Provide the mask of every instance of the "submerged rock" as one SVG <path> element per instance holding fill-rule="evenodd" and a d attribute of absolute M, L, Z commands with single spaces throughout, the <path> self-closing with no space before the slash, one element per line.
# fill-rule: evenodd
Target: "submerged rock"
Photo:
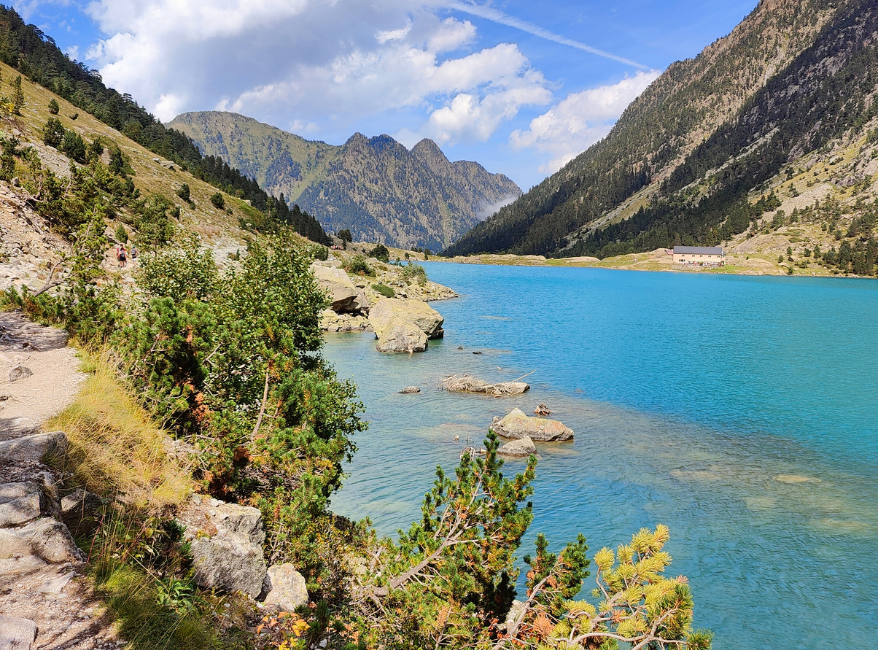
<path fill-rule="evenodd" d="M 513 440 L 499 447 L 497 453 L 502 456 L 517 458 L 525 458 L 537 454 L 537 450 L 531 438 L 525 435 L 523 438 Z"/>
<path fill-rule="evenodd" d="M 503 418 L 495 417 L 492 422 L 491 429 L 498 435 L 506 438 L 517 439 L 528 437 L 535 441 L 550 442 L 571 440 L 575 433 L 560 422 L 544 418 L 530 417 L 517 408 Z"/>
<path fill-rule="evenodd" d="M 491 395 L 496 397 L 522 394 L 531 388 L 526 382 L 506 382 L 490 383 L 476 378 L 470 375 L 464 374 L 462 375 L 454 375 L 444 378 L 441 382 L 442 389 L 452 392 L 479 393 Z"/>
<path fill-rule="evenodd" d="M 419 387 L 415 386 L 409 386 L 399 391 L 400 394 L 414 394 L 419 393 L 421 392 Z"/>

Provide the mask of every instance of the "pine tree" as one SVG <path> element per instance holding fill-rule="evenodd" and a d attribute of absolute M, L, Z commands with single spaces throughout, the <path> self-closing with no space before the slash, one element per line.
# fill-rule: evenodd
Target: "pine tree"
<path fill-rule="evenodd" d="M 22 87 L 22 79 L 21 75 L 18 75 L 13 83 L 13 113 L 16 115 L 21 115 L 21 109 L 25 103 L 25 99 Z"/>

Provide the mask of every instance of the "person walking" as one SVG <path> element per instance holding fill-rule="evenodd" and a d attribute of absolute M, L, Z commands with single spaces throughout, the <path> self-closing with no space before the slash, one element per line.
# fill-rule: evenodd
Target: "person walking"
<path fill-rule="evenodd" d="M 118 254 L 119 266 L 121 268 L 125 268 L 127 265 L 127 253 L 124 244 L 120 246 L 120 249 Z"/>

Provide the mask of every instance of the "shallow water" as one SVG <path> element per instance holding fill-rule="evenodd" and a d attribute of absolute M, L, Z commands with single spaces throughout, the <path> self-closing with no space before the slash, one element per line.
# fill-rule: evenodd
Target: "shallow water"
<path fill-rule="evenodd" d="M 577 433 L 574 443 L 541 445 L 533 502 L 536 516 L 520 554 L 530 553 L 536 532 L 544 531 L 555 549 L 584 532 L 593 551 L 625 541 L 640 527 L 664 523 L 671 527 L 672 572 L 689 576 L 696 599 L 696 626 L 714 629 L 716 650 L 750 648 L 865 647 L 878 631 L 878 565 L 873 561 L 878 535 L 878 282 L 840 279 L 764 278 L 573 269 L 427 264 L 431 279 L 457 289 L 462 298 L 433 304 L 446 318 L 446 336 L 420 355 L 379 355 L 370 334 L 331 335 L 325 353 L 342 377 L 356 380 L 371 428 L 356 439 L 359 448 L 343 490 L 332 500 L 335 511 L 355 518 L 370 517 L 380 532 L 392 534 L 418 517 L 420 502 L 433 481 L 436 464 L 453 469 L 463 443 L 482 440 L 492 418 L 517 406 L 529 413 L 541 401 Z M 441 377 L 465 371 L 490 380 L 511 380 L 530 372 L 531 391 L 520 397 L 498 399 L 439 392 Z M 421 386 L 421 394 L 403 396 L 395 392 L 408 385 Z M 506 461 L 510 473 L 523 464 Z"/>

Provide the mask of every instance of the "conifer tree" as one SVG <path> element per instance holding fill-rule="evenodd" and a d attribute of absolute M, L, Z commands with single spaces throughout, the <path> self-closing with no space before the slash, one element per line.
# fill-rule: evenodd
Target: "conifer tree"
<path fill-rule="evenodd" d="M 18 75 L 13 83 L 13 113 L 16 115 L 21 115 L 21 109 L 24 105 L 25 99 L 22 87 L 22 79 L 21 75 Z"/>

